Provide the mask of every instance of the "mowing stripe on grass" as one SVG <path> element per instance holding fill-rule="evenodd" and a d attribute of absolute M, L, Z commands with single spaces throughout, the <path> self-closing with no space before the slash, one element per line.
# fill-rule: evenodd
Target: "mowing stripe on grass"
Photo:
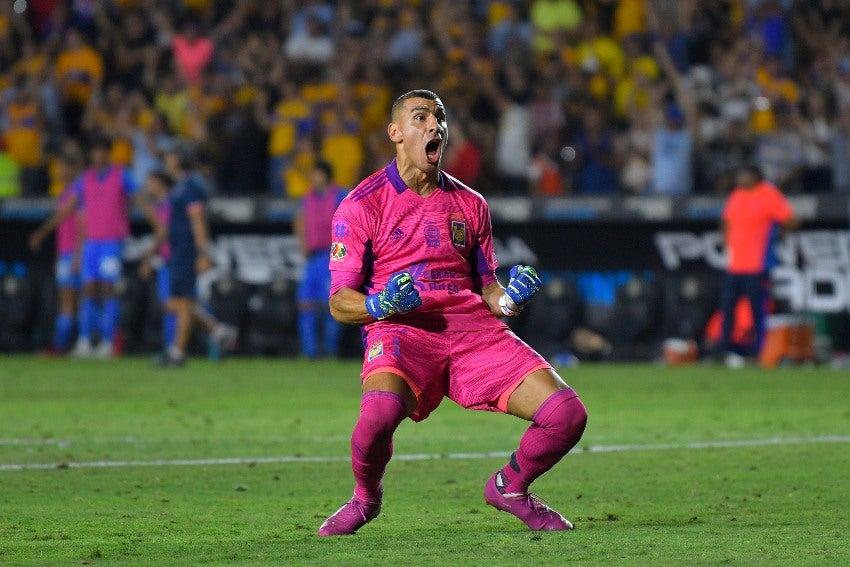
<path fill-rule="evenodd" d="M 319 463 L 348 462 L 351 456 L 289 456 L 245 458 L 241 457 L 230 458 L 130 460 L 47 463 L 0 464 L 0 471 L 42 470 L 71 468 L 76 469 L 134 467 L 205 466 L 258 464 Z M 604 445 L 580 447 L 573 454 L 588 453 L 605 453 L 639 451 L 688 450 L 703 449 L 718 449 L 748 447 L 850 443 L 850 436 L 824 436 L 807 438 L 777 438 L 742 440 L 693 442 L 689 443 L 644 445 Z M 511 452 L 474 452 L 476 453 L 420 454 L 403 454 L 392 457 L 397 461 L 415 461 L 448 459 L 467 460 L 493 458 L 508 458 Z"/>
<path fill-rule="evenodd" d="M 48 438 L 44 439 L 30 438 L 31 439 L 24 438 L 22 439 L 0 439 L 0 446 L 30 446 L 53 445 L 61 447 L 65 447 L 70 446 L 71 442 L 67 440 L 56 439 Z"/>

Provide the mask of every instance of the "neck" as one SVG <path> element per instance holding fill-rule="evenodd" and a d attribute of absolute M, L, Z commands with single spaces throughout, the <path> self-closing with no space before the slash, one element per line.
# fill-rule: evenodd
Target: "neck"
<path fill-rule="evenodd" d="M 401 178 L 410 189 L 421 196 L 425 197 L 429 195 L 438 187 L 439 181 L 439 169 L 436 169 L 432 172 L 426 172 L 417 168 L 411 163 L 405 161 L 400 154 L 397 159 L 397 165 L 399 172 Z"/>

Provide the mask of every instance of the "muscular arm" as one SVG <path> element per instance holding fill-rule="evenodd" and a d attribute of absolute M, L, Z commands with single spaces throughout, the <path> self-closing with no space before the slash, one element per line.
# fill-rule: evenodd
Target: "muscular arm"
<path fill-rule="evenodd" d="M 297 237 L 300 249 L 306 257 L 310 252 L 307 247 L 306 236 L 306 227 L 303 208 L 297 213 L 293 222 L 293 234 Z"/>
<path fill-rule="evenodd" d="M 189 218 L 194 241 L 198 254 L 196 265 L 196 272 L 202 273 L 211 267 L 211 260 L 208 255 L 209 235 L 206 219 L 203 206 L 191 206 L 188 211 Z"/>
<path fill-rule="evenodd" d="M 48 235 L 56 229 L 59 224 L 75 212 L 78 200 L 75 196 L 67 201 L 60 207 L 47 219 L 30 235 L 29 244 L 31 250 L 36 251 L 40 248 L 43 241 Z"/>
<path fill-rule="evenodd" d="M 494 282 L 486 286 L 482 289 L 482 297 L 489 308 L 492 314 L 500 318 L 505 316 L 504 315 L 499 305 L 499 299 L 504 292 L 504 287 L 497 280 Z"/>
<path fill-rule="evenodd" d="M 353 289 L 346 287 L 342 287 L 330 298 L 329 303 L 330 311 L 335 320 L 343 324 L 360 325 L 370 322 L 374 320 L 367 311 L 365 305 L 366 295 Z"/>

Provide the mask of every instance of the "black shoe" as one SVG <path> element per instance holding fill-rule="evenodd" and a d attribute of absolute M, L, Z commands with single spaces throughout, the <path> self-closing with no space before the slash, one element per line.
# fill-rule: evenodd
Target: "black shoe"
<path fill-rule="evenodd" d="M 174 368 L 183 367 L 186 362 L 186 357 L 175 357 L 167 353 L 161 353 L 154 358 L 154 366 L 160 368 Z"/>

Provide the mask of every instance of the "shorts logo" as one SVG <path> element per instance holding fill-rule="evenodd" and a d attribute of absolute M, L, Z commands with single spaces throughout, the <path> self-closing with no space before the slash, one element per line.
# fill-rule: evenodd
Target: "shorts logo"
<path fill-rule="evenodd" d="M 347 253 L 346 247 L 343 243 L 339 242 L 334 242 L 331 246 L 330 256 L 332 261 L 343 261 Z"/>
<path fill-rule="evenodd" d="M 370 362 L 376 358 L 383 355 L 383 341 L 378 341 L 371 345 L 369 349 L 367 358 L 367 362 Z"/>
<path fill-rule="evenodd" d="M 458 247 L 462 247 L 466 246 L 466 226 L 464 222 L 458 221 L 451 221 L 451 228 L 452 242 L 454 246 Z"/>
<path fill-rule="evenodd" d="M 333 235 L 337 238 L 344 238 L 350 235 L 350 229 L 347 222 L 343 221 L 333 224 Z"/>
<path fill-rule="evenodd" d="M 426 221 L 424 232 L 427 247 L 431 247 L 435 248 L 440 246 L 440 232 L 439 228 L 436 224 Z"/>

